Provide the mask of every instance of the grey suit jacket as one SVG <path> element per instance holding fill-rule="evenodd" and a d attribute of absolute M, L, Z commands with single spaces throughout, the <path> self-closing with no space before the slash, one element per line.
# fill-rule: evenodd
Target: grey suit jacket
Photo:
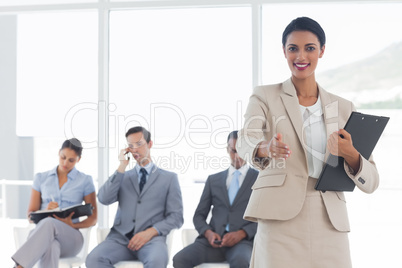
<path fill-rule="evenodd" d="M 120 233 L 122 242 L 128 242 L 128 238 L 124 236 L 134 228 L 134 234 L 144 230 L 150 227 L 154 227 L 159 231 L 161 236 L 166 236 L 172 229 L 181 227 L 183 223 L 183 210 L 182 197 L 177 174 L 154 167 L 140 195 L 138 180 L 138 176 L 134 168 L 124 173 L 115 172 L 98 191 L 98 199 L 102 204 L 108 205 L 118 201 L 118 209 L 115 218 L 112 230 Z"/>
<path fill-rule="evenodd" d="M 226 183 L 226 181 L 228 174 L 228 170 L 223 171 L 209 176 L 207 180 L 199 203 L 193 218 L 194 226 L 202 237 L 206 230 L 210 229 L 222 236 L 224 234 L 226 226 L 229 222 L 229 231 L 236 231 L 242 229 L 247 233 L 247 240 L 253 240 L 257 228 L 257 224 L 243 219 L 244 213 L 248 203 L 251 192 L 251 187 L 254 183 L 258 175 L 258 171 L 250 167 L 242 184 L 234 200 L 232 205 L 230 205 Z M 206 221 L 211 208 L 212 205 L 212 217 L 209 225 Z"/>

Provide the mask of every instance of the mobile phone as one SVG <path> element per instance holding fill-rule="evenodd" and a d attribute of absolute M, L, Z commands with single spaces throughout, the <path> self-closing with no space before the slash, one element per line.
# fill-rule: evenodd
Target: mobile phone
<path fill-rule="evenodd" d="M 214 244 L 219 245 L 221 245 L 222 241 L 220 240 L 214 240 Z"/>
<path fill-rule="evenodd" d="M 126 159 L 126 160 L 130 160 L 129 152 L 128 151 L 124 154 Z"/>

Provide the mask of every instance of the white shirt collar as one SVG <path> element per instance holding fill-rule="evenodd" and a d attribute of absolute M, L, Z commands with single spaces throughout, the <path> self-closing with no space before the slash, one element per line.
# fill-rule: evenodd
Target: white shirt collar
<path fill-rule="evenodd" d="M 231 165 L 228 170 L 228 174 L 226 180 L 226 185 L 228 189 L 229 187 L 229 186 L 233 177 L 233 173 L 237 170 L 241 173 L 239 176 L 239 186 L 240 188 L 245 178 L 249 168 L 251 167 L 246 163 L 246 164 L 241 167 L 242 168 L 237 169 Z"/>
<path fill-rule="evenodd" d="M 311 115 L 312 114 L 314 116 L 321 116 L 323 114 L 322 109 L 321 100 L 319 95 L 318 98 L 315 104 L 312 105 L 307 107 L 299 104 L 302 116 L 307 109 Z"/>
<path fill-rule="evenodd" d="M 154 166 L 152 162 L 149 163 L 145 166 L 143 167 L 138 164 L 136 164 L 135 169 L 137 173 L 140 177 L 141 173 L 140 175 L 140 169 L 143 168 L 147 171 L 147 175 L 151 174 L 153 167 Z"/>
<path fill-rule="evenodd" d="M 244 176 L 247 172 L 249 168 L 249 166 L 247 162 L 246 164 L 245 164 L 241 167 L 238 169 L 237 169 L 231 165 L 230 166 L 228 171 L 228 175 L 231 176 L 232 176 L 235 171 L 238 170 L 241 174 L 242 175 Z"/>

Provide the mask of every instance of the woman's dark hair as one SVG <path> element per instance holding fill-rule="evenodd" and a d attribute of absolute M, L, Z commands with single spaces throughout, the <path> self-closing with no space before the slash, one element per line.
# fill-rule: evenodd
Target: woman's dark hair
<path fill-rule="evenodd" d="M 288 26 L 285 29 L 282 36 L 282 43 L 284 47 L 285 45 L 289 34 L 295 31 L 307 31 L 311 32 L 316 35 L 320 43 L 320 44 L 321 49 L 325 44 L 326 40 L 325 33 L 321 26 L 314 20 L 310 18 L 306 17 L 298 17 L 290 22 Z"/>
<path fill-rule="evenodd" d="M 133 127 L 128 130 L 125 135 L 126 138 L 130 135 L 135 133 L 142 132 L 143 136 L 147 143 L 149 143 L 151 139 L 151 133 L 147 130 L 144 128 L 140 126 L 135 126 L 137 127 Z"/>
<path fill-rule="evenodd" d="M 80 158 L 82 153 L 83 148 L 81 143 L 78 139 L 74 138 L 64 141 L 60 150 L 62 150 L 66 148 L 73 150 Z"/>

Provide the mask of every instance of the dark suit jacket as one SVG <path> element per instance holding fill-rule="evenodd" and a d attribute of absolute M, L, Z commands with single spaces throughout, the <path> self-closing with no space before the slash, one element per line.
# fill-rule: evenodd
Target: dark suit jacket
<path fill-rule="evenodd" d="M 222 236 L 224 234 L 226 226 L 229 222 L 229 231 L 236 231 L 242 229 L 247 233 L 247 240 L 253 240 L 257 228 L 257 224 L 243 219 L 244 213 L 248 203 L 251 192 L 251 187 L 254 183 L 258 175 L 258 171 L 250 167 L 232 205 L 230 205 L 226 183 L 226 181 L 228 174 L 228 170 L 223 171 L 209 176 L 207 180 L 199 203 L 193 218 L 194 226 L 202 237 L 206 230 L 210 229 Z M 212 217 L 209 225 L 206 221 L 211 208 L 212 205 Z"/>
<path fill-rule="evenodd" d="M 142 192 L 139 191 L 138 176 L 134 168 L 123 173 L 115 172 L 98 191 L 98 198 L 101 204 L 108 205 L 118 201 L 118 208 L 112 230 L 116 231 L 121 234 L 122 243 L 129 242 L 125 235 L 135 228 L 135 234 L 150 227 L 154 227 L 159 231 L 161 236 L 166 236 L 172 229 L 181 227 L 183 223 L 183 210 L 181 192 L 177 176 L 175 173 L 158 168 L 154 166 L 153 170 L 150 174 Z"/>

